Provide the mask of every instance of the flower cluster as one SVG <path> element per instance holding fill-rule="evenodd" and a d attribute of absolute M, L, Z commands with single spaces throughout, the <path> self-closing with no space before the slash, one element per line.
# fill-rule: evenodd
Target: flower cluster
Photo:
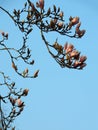
<path fill-rule="evenodd" d="M 80 17 L 70 17 L 69 19 L 69 23 L 65 23 L 64 19 L 64 15 L 63 11 L 61 11 L 60 7 L 57 8 L 54 4 L 53 9 L 49 8 L 47 9 L 49 10 L 45 10 L 44 7 L 45 3 L 44 0 L 38 0 L 40 1 L 36 2 L 36 5 L 29 0 L 26 0 L 29 2 L 24 4 L 24 8 L 22 10 L 18 10 L 14 9 L 13 13 L 15 14 L 12 16 L 11 17 L 13 21 L 14 21 L 17 26 L 18 24 L 19 29 L 23 32 L 27 33 L 27 34 L 32 32 L 32 26 L 35 25 L 41 30 L 44 32 L 48 32 L 55 31 L 61 34 L 61 35 L 65 35 L 69 37 L 81 38 L 85 33 L 85 30 L 80 30 L 81 21 L 80 23 L 79 18 Z M 71 30 L 72 28 L 72 27 L 76 26 L 74 34 Z M 23 13 L 27 14 L 25 18 L 24 16 L 24 20 L 22 16 Z"/>
<path fill-rule="evenodd" d="M 23 8 L 18 10 L 14 9 L 13 14 L 11 14 L 6 10 L 0 6 L 0 9 L 4 11 L 13 21 L 18 27 L 19 29 L 23 34 L 22 40 L 23 40 L 21 47 L 19 49 L 6 47 L 9 46 L 5 44 L 5 40 L 7 40 L 9 36 L 8 33 L 6 33 L 2 31 L 0 31 L 1 36 L 2 34 L 2 38 L 0 41 L 0 50 L 5 50 L 9 54 L 12 68 L 14 69 L 16 73 L 24 78 L 34 78 L 38 77 L 39 71 L 40 70 L 36 70 L 33 75 L 29 73 L 31 72 L 30 71 L 27 67 L 21 71 L 19 69 L 19 60 L 17 59 L 21 59 L 24 62 L 29 65 L 33 65 L 35 62 L 31 57 L 31 51 L 27 45 L 27 41 L 29 34 L 33 31 L 33 27 L 34 25 L 39 28 L 42 40 L 43 40 L 46 46 L 49 53 L 61 67 L 65 67 L 79 70 L 84 68 L 86 65 L 85 60 L 86 62 L 87 57 L 83 55 L 79 55 L 82 54 L 77 50 L 75 48 L 73 44 L 66 43 L 64 46 L 60 44 L 56 40 L 54 44 L 50 44 L 49 41 L 47 41 L 45 36 L 44 33 L 48 34 L 48 32 L 54 32 L 67 36 L 71 38 L 80 38 L 85 35 L 85 31 L 84 29 L 80 29 L 81 24 L 80 19 L 79 17 L 71 17 L 70 15 L 69 22 L 65 23 L 64 19 L 64 15 L 63 10 L 62 12 L 59 6 L 58 8 L 54 5 L 53 4 L 53 8 L 49 8 L 45 11 L 45 1 L 43 0 L 38 0 L 38 2 L 36 2 L 36 5 L 29 0 L 26 1 L 28 2 L 25 3 Z M 8 90 L 8 94 L 4 96 L 0 93 L 0 102 L 6 104 L 9 102 L 11 106 L 11 110 L 6 117 L 5 114 L 2 109 L 2 106 L 0 106 L 0 111 L 2 115 L 2 124 L 4 129 L 10 128 L 10 125 L 17 116 L 21 114 L 21 113 L 24 109 L 25 104 L 22 99 L 22 97 L 27 96 L 29 91 L 27 88 L 23 90 L 24 89 L 21 89 L 17 92 L 15 87 L 15 83 L 10 83 L 6 80 L 9 78 L 5 76 L 3 72 L 0 72 L 0 73 L 3 77 L 4 81 L 2 84 L 0 81 L 0 86 L 6 86 Z M 14 127 L 13 130 L 15 129 Z"/>
<path fill-rule="evenodd" d="M 3 78 L 3 82 L 0 82 L 0 86 L 2 86 L 2 89 L 6 89 L 4 88 L 6 87 L 7 94 L 6 92 L 4 96 L 4 94 L 0 94 L 0 105 L 1 103 L 0 108 L 0 113 L 2 116 L 0 120 L 1 120 L 2 127 L 6 130 L 8 130 L 6 129 L 12 127 L 10 126 L 13 121 L 14 121 L 15 117 L 19 116 L 24 109 L 25 105 L 25 104 L 22 100 L 24 99 L 22 99 L 23 97 L 28 95 L 29 89 L 25 88 L 27 89 L 21 89 L 18 91 L 17 91 L 15 86 L 16 86 L 15 82 L 9 82 L 9 80 L 10 80 L 8 76 L 4 76 L 6 75 L 2 72 L 0 72 L 0 78 Z M 7 105 L 8 103 L 10 106 L 9 113 L 8 110 L 6 114 L 6 112 L 2 110 L 2 104 L 3 106 Z"/>
<path fill-rule="evenodd" d="M 52 47 L 57 51 L 57 53 L 55 56 L 51 51 L 50 54 L 52 54 L 53 57 L 56 61 L 57 62 L 59 63 L 61 67 L 65 67 L 77 69 L 83 69 L 86 65 L 85 60 L 86 62 L 87 57 L 82 55 L 81 57 L 79 50 L 78 52 L 74 47 L 74 45 L 67 43 L 63 46 L 61 45 L 57 42 L 55 42 Z"/>
<path fill-rule="evenodd" d="M 69 22 L 70 20 L 68 27 L 69 30 L 74 26 L 76 25 L 75 31 L 75 35 L 79 37 L 80 38 L 85 34 L 85 30 L 80 30 L 81 22 L 79 21 L 79 17 L 71 17 L 70 15 Z"/>
<path fill-rule="evenodd" d="M 83 69 L 86 65 L 85 60 L 86 62 L 87 57 L 85 56 L 80 56 L 80 52 L 76 50 L 72 44 L 70 44 L 66 43 L 64 46 L 65 55 L 66 55 L 67 64 L 71 66 L 73 68 Z"/>

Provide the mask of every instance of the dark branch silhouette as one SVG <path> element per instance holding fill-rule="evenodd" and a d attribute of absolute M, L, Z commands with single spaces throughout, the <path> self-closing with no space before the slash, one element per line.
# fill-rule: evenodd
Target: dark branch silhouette
<path fill-rule="evenodd" d="M 29 70 L 28 68 L 24 68 L 22 72 L 19 70 L 19 66 L 17 65 L 18 61 L 18 59 L 21 59 L 24 63 L 29 65 L 32 66 L 34 65 L 34 60 L 32 57 L 31 53 L 31 49 L 27 46 L 28 38 L 29 34 L 33 32 L 33 26 L 35 26 L 39 28 L 41 38 L 45 45 L 49 53 L 56 62 L 63 68 L 82 70 L 86 65 L 85 61 L 86 61 L 87 57 L 83 55 L 80 54 L 80 51 L 76 50 L 73 44 L 69 44 L 66 41 L 64 45 L 59 44 L 58 39 L 57 37 L 53 44 L 52 42 L 47 40 L 45 35 L 48 35 L 48 33 L 55 32 L 60 34 L 60 36 L 66 36 L 70 38 L 76 38 L 76 39 L 80 38 L 85 34 L 85 30 L 84 29 L 80 29 L 81 24 L 80 19 L 79 17 L 74 17 L 70 16 L 69 18 L 69 22 L 65 23 L 64 17 L 64 13 L 65 12 L 61 11 L 60 7 L 57 8 L 56 5 L 53 5 L 53 8 L 48 8 L 47 11 L 44 7 L 45 5 L 44 0 L 39 0 L 36 4 L 36 5 L 29 0 L 26 1 L 28 2 L 25 3 L 23 8 L 18 10 L 14 9 L 12 14 L 11 13 L 2 7 L 0 5 L 0 10 L 1 10 L 9 16 L 14 23 L 23 34 L 22 40 L 23 39 L 21 47 L 18 49 L 9 47 L 4 43 L 8 41 L 9 35 L 10 34 L 3 32 L 5 31 L 0 31 L 0 33 L 2 37 L 0 40 L 0 51 L 6 51 L 10 58 L 12 68 L 13 68 L 18 75 L 23 77 L 24 78 L 34 78 L 38 77 L 39 69 L 34 72 L 34 74 L 29 74 Z M 28 95 L 28 91 L 29 91 L 27 88 L 23 90 L 21 87 L 17 92 L 17 87 L 15 87 L 15 82 L 11 82 L 9 76 L 5 76 L 5 72 L 1 70 L 0 75 L 3 79 L 3 81 L 0 81 L 0 87 L 2 87 L 2 92 L 4 87 L 6 87 L 7 92 L 5 95 L 0 92 L 0 121 L 2 128 L 0 128 L 0 130 L 5 130 L 10 129 L 15 130 L 15 127 L 12 127 L 13 122 L 17 116 L 19 116 L 24 109 L 25 104 L 22 100 L 23 97 Z M 3 109 L 3 104 L 6 105 L 4 106 L 9 105 L 9 112 L 6 113 Z"/>

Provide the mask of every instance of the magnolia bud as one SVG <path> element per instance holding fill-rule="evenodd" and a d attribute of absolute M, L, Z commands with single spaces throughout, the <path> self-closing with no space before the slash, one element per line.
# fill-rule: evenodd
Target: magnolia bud
<path fill-rule="evenodd" d="M 33 65 L 34 64 L 34 60 L 33 60 L 29 63 Z"/>
<path fill-rule="evenodd" d="M 56 50 L 59 49 L 59 45 L 56 41 L 53 45 L 53 46 Z"/>
<path fill-rule="evenodd" d="M 63 22 L 59 22 L 58 25 L 57 23 L 58 29 L 62 29 L 63 25 Z"/>
<path fill-rule="evenodd" d="M 79 17 L 76 17 L 71 20 L 72 25 L 77 25 L 75 24 L 79 23 Z"/>
<path fill-rule="evenodd" d="M 17 103 L 18 107 L 23 107 L 24 106 L 24 102 L 23 102 L 19 99 L 21 98 L 17 99 Z"/>
<path fill-rule="evenodd" d="M 47 12 L 48 17 L 49 16 L 51 12 L 51 11 L 50 7 Z"/>
<path fill-rule="evenodd" d="M 83 63 L 84 62 L 86 61 L 87 57 L 85 56 L 81 56 L 79 61 Z"/>
<path fill-rule="evenodd" d="M 8 39 L 8 33 L 6 33 L 5 37 Z"/>
<path fill-rule="evenodd" d="M 1 32 L 2 36 L 4 36 L 6 34 L 3 32 Z"/>
<path fill-rule="evenodd" d="M 66 49 L 66 53 L 72 52 L 74 47 L 72 44 L 68 44 Z"/>
<path fill-rule="evenodd" d="M 17 67 L 14 63 L 13 61 L 12 64 L 12 68 L 16 71 L 17 71 Z"/>
<path fill-rule="evenodd" d="M 67 41 L 66 44 L 64 46 L 64 50 L 66 50 L 68 46 L 68 45 Z"/>
<path fill-rule="evenodd" d="M 36 12 L 35 11 L 35 7 L 33 3 L 31 2 L 30 1 L 30 5 L 32 9 L 32 11 Z"/>
<path fill-rule="evenodd" d="M 26 75 L 27 74 L 29 70 L 28 69 L 27 67 L 25 70 Z"/>
<path fill-rule="evenodd" d="M 34 73 L 33 77 L 36 78 L 38 76 L 39 70 L 38 70 Z"/>
<path fill-rule="evenodd" d="M 29 89 L 24 89 L 23 91 L 23 95 L 26 96 L 28 95 Z"/>
<path fill-rule="evenodd" d="M 14 99 L 11 97 L 9 98 L 12 105 L 14 106 L 16 102 L 16 99 Z"/>
<path fill-rule="evenodd" d="M 60 12 L 59 16 L 62 17 L 64 16 L 64 13 L 62 12 Z"/>
<path fill-rule="evenodd" d="M 85 30 L 81 30 L 79 36 L 80 37 L 82 37 L 85 33 L 86 31 Z"/>
<path fill-rule="evenodd" d="M 72 21 L 73 20 L 72 16 L 70 16 L 69 21 Z"/>
<path fill-rule="evenodd" d="M 86 65 L 86 63 L 83 63 L 81 64 L 79 69 L 83 69 Z"/>
<path fill-rule="evenodd" d="M 55 5 L 53 6 L 54 12 L 56 12 L 56 6 Z"/>
<path fill-rule="evenodd" d="M 50 23 L 50 27 L 52 28 L 56 27 L 55 26 L 54 20 L 51 20 Z"/>
<path fill-rule="evenodd" d="M 57 19 L 54 19 L 54 24 L 58 23 L 57 22 Z"/>
<path fill-rule="evenodd" d="M 44 0 L 39 0 L 39 6 L 42 10 L 44 7 Z"/>

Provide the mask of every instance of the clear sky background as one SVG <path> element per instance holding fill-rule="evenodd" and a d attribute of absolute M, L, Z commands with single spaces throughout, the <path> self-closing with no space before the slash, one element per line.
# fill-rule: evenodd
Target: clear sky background
<path fill-rule="evenodd" d="M 11 67 L 11 63 L 8 59 L 7 53 L 3 52 L 2 54 L 0 51 L 0 70 L 5 70 L 5 73 L 11 76 L 13 81 L 16 81 L 17 88 L 23 87 L 24 88 L 29 88 L 29 95 L 25 98 L 25 102 L 26 106 L 23 113 L 16 119 L 15 123 L 17 130 L 98 130 L 98 69 L 97 71 L 98 65 L 98 57 L 97 59 L 98 51 L 98 1 L 96 0 L 45 0 L 45 7 L 50 7 L 54 4 L 61 7 L 64 12 L 65 16 L 65 21 L 68 22 L 69 16 L 79 16 L 82 23 L 81 29 L 86 29 L 86 35 L 80 39 L 71 39 L 65 36 L 61 36 L 57 34 L 55 34 L 47 39 L 54 42 L 58 35 L 59 41 L 62 45 L 67 41 L 74 44 L 77 50 L 81 50 L 81 54 L 87 55 L 88 59 L 87 60 L 87 67 L 81 71 L 68 69 L 66 68 L 62 69 L 52 58 L 49 54 L 43 42 L 40 37 L 40 34 L 38 30 L 33 32 L 29 37 L 29 42 L 32 49 L 32 53 L 35 60 L 35 64 L 33 68 L 31 68 L 33 73 L 35 69 L 40 69 L 39 77 L 35 79 L 24 79 L 18 76 Z M 17 31 L 18 29 L 14 24 L 9 18 L 9 17 L 0 10 L 0 30 L 4 30 L 4 31 L 9 33 L 9 40 L 6 44 L 10 46 L 18 46 L 22 39 L 20 38 L 21 32 Z M 21 8 L 23 4 L 26 0 L 0 0 L 0 5 L 10 11 L 11 11 L 15 8 Z M 24 64 L 20 66 L 25 67 Z M 36 0 L 33 1 L 36 2 Z"/>

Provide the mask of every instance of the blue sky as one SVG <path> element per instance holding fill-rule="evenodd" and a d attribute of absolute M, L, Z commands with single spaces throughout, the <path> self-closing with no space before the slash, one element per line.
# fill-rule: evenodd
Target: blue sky
<path fill-rule="evenodd" d="M 32 69 L 33 73 L 35 69 L 40 69 L 39 77 L 35 79 L 24 79 L 18 76 L 11 68 L 11 64 L 8 58 L 7 53 L 3 52 L 0 56 L 1 63 L 0 64 L 0 70 L 5 69 L 5 72 L 11 76 L 13 81 L 15 80 L 18 88 L 22 87 L 25 88 L 29 87 L 29 95 L 25 98 L 25 102 L 26 106 L 24 111 L 21 115 L 15 122 L 17 130 L 32 130 L 30 129 L 37 130 L 98 130 L 98 75 L 97 69 L 98 65 L 98 60 L 97 56 L 98 48 L 98 37 L 96 34 L 98 33 L 97 29 L 98 25 L 98 0 L 65 0 L 67 1 L 61 0 L 46 0 L 45 3 L 46 8 L 50 6 L 51 8 L 54 3 L 61 8 L 64 12 L 65 16 L 65 21 L 69 22 L 68 21 L 69 16 L 79 16 L 82 23 L 81 28 L 86 29 L 86 33 L 83 38 L 79 39 L 71 39 L 67 37 L 56 34 L 52 37 L 47 38 L 51 41 L 55 41 L 57 35 L 58 36 L 60 43 L 63 44 L 67 41 L 74 44 L 77 49 L 81 51 L 81 54 L 87 55 L 88 59 L 87 60 L 87 66 L 84 70 L 80 71 L 68 69 L 66 68 L 62 69 L 52 58 L 48 53 L 46 48 L 43 42 L 40 37 L 40 33 L 35 30 L 30 36 L 29 41 L 32 48 L 32 53 L 35 60 L 35 64 Z M 0 30 L 4 30 L 4 31 L 9 33 L 9 40 L 6 44 L 10 46 L 17 46 L 21 40 L 21 32 L 17 31 L 17 27 L 15 27 L 13 22 L 9 18 L 6 14 L 3 14 L 0 9 Z M 12 9 L 21 7 L 26 0 L 12 0 L 8 1 L 0 0 L 0 5 L 6 8 L 7 10 L 12 11 Z M 36 2 L 36 0 L 33 1 Z M 4 57 L 6 58 L 1 58 Z"/>

